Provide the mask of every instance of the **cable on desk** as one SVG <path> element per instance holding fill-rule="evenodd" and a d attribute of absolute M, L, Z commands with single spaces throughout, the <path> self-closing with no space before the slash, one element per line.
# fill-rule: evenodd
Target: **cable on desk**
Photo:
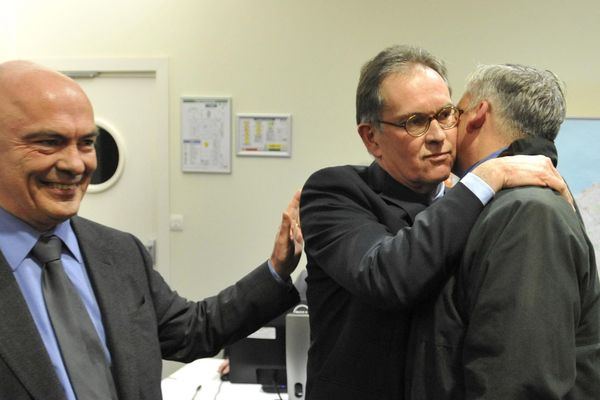
<path fill-rule="evenodd" d="M 282 400 L 282 398 L 278 385 L 276 388 L 276 393 L 278 397 L 279 400 Z"/>
<path fill-rule="evenodd" d="M 283 400 L 282 399 L 279 386 L 276 380 L 275 376 L 275 372 L 273 372 L 273 384 L 275 389 L 275 393 L 277 394 L 279 400 Z"/>
<path fill-rule="evenodd" d="M 217 389 L 217 391 L 214 396 L 213 400 L 216 400 L 221 390 L 221 388 L 223 384 L 223 380 L 219 380 L 219 385 Z"/>
<path fill-rule="evenodd" d="M 197 395 L 201 389 L 202 387 L 202 385 L 198 385 L 191 400 L 195 400 Z"/>

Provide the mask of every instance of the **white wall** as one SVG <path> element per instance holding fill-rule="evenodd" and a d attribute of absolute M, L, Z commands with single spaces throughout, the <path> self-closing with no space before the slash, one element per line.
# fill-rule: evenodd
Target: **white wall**
<path fill-rule="evenodd" d="M 510 0 L 502 2 L 421 0 L 412 2 L 385 0 L 103 0 L 0 0 L 0 58 L 168 56 L 170 77 L 170 146 L 171 212 L 185 215 L 185 231 L 171 233 L 171 283 L 181 294 L 194 298 L 209 296 L 269 257 L 281 210 L 311 172 L 326 165 L 370 162 L 354 129 L 354 93 L 360 66 L 384 47 L 398 43 L 419 44 L 447 61 L 457 101 L 465 78 L 476 63 L 518 62 L 554 70 L 567 84 L 568 116 L 600 116 L 600 54 L 597 41 L 600 36 L 600 5 L 592 0 Z M 184 174 L 180 172 L 179 99 L 181 95 L 215 95 L 232 96 L 233 112 L 292 113 L 293 117 L 293 154 L 291 159 L 233 158 L 232 175 Z"/>

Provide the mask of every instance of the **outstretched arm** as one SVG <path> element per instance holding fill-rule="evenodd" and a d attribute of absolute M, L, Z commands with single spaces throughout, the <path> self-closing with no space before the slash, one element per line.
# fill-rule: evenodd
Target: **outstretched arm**
<path fill-rule="evenodd" d="M 365 170 L 350 167 L 325 168 L 313 174 L 304 186 L 302 197 L 302 217 L 308 263 L 314 262 L 332 279 L 350 293 L 382 308 L 410 308 L 427 298 L 436 294 L 459 260 L 471 229 L 483 207 L 495 193 L 483 198 L 467 183 L 462 182 L 425 210 L 424 205 L 411 199 L 415 196 L 409 192 L 397 196 L 377 193 L 369 185 L 369 174 L 375 174 L 375 166 Z M 472 171 L 495 192 L 505 188 L 527 185 L 548 186 L 567 194 L 566 185 L 548 158 L 540 156 L 508 156 L 484 162 Z M 403 190 L 399 183 L 395 188 Z"/>

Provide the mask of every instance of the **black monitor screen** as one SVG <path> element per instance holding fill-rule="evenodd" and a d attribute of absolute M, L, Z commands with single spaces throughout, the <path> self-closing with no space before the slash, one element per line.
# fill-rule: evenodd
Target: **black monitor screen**
<path fill-rule="evenodd" d="M 228 354 L 230 362 L 229 380 L 233 383 L 248 383 L 261 384 L 265 391 L 273 392 L 278 391 L 285 392 L 287 379 L 286 372 L 285 316 L 287 312 L 268 323 L 256 332 L 228 347 Z"/>

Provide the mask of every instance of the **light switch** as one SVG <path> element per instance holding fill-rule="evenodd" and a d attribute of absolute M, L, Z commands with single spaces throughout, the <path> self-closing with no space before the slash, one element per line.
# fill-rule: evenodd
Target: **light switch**
<path fill-rule="evenodd" d="M 173 231 L 183 231 L 183 215 L 177 214 L 171 214 L 170 217 L 170 230 Z"/>

